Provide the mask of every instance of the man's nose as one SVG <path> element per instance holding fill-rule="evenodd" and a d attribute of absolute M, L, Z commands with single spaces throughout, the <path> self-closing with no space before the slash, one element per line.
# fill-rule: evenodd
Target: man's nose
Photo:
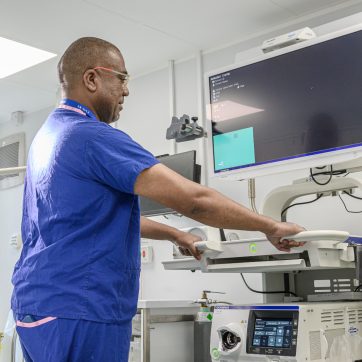
<path fill-rule="evenodd" d="M 123 96 L 125 97 L 129 96 L 129 90 L 128 86 L 127 86 L 123 88 Z"/>

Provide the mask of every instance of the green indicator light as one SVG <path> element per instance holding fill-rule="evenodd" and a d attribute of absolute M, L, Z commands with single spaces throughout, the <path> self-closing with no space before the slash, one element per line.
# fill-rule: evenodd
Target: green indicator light
<path fill-rule="evenodd" d="M 213 348 L 211 354 L 212 354 L 212 358 L 216 360 L 219 360 L 220 356 L 220 353 L 218 349 L 217 348 Z"/>
<path fill-rule="evenodd" d="M 206 318 L 211 321 L 213 317 L 213 315 L 209 313 Z"/>
<path fill-rule="evenodd" d="M 256 243 L 251 243 L 249 246 L 249 251 L 252 253 L 256 253 L 257 251 L 257 247 Z"/>

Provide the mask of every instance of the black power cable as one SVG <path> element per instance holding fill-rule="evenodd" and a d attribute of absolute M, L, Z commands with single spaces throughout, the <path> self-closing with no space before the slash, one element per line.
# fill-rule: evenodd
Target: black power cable
<path fill-rule="evenodd" d="M 346 169 L 340 170 L 333 170 L 333 166 L 331 164 L 330 169 L 330 171 L 328 171 L 313 173 L 312 169 L 310 169 L 310 176 L 314 183 L 315 183 L 321 186 L 327 185 L 331 180 L 333 176 L 338 175 L 342 175 L 346 176 L 350 173 L 345 170 Z M 310 201 L 297 203 L 290 205 L 281 211 L 281 217 L 282 218 L 286 211 L 292 207 L 302 205 L 309 204 L 314 202 L 320 199 L 323 195 L 322 192 L 321 194 L 317 194 L 316 198 Z M 320 175 L 328 175 L 330 176 L 328 180 L 324 183 L 321 183 L 315 179 L 315 176 L 319 176 Z M 362 200 L 362 199 L 347 192 L 343 192 L 345 193 L 349 196 L 354 198 L 357 199 Z M 324 169 L 324 165 L 323 167 L 315 167 L 318 169 Z"/>
<path fill-rule="evenodd" d="M 362 213 L 362 211 L 352 211 L 348 209 L 346 205 L 344 200 L 342 198 L 340 194 L 338 194 L 338 196 L 341 201 L 342 202 L 345 209 L 348 213 L 354 213 L 352 214 Z M 353 196 L 351 195 L 347 193 L 349 196 Z"/>
<path fill-rule="evenodd" d="M 343 191 L 343 194 L 345 194 L 353 198 L 358 200 L 362 200 L 362 197 L 358 197 L 346 191 Z"/>
<path fill-rule="evenodd" d="M 227 241 L 224 229 L 222 228 L 219 229 L 221 241 Z"/>
<path fill-rule="evenodd" d="M 255 293 L 264 294 L 290 294 L 296 297 L 299 297 L 296 294 L 290 291 L 285 290 L 281 291 L 258 291 L 250 287 L 246 281 L 243 275 L 243 273 L 240 273 L 241 276 L 247 288 L 251 291 Z"/>
<path fill-rule="evenodd" d="M 362 283 L 361 285 L 357 286 L 354 291 L 355 292 L 359 292 L 362 287 Z"/>
<path fill-rule="evenodd" d="M 295 206 L 303 205 L 312 203 L 320 199 L 323 196 L 322 192 L 321 194 L 317 194 L 317 197 L 314 199 L 310 201 L 303 202 L 297 203 L 293 203 L 295 204 L 290 205 L 282 210 L 281 214 L 281 218 L 283 218 L 283 216 L 287 210 Z"/>
<path fill-rule="evenodd" d="M 323 186 L 328 184 L 332 180 L 333 174 L 333 167 L 331 164 L 330 168 L 330 172 L 321 172 L 314 174 L 312 168 L 310 168 L 310 176 L 313 181 L 318 185 Z M 329 174 L 329 178 L 326 182 L 322 183 L 321 183 L 315 179 L 315 176 L 320 175 L 327 175 Z"/>
<path fill-rule="evenodd" d="M 317 184 L 321 186 L 327 185 L 332 179 L 332 176 L 344 175 L 344 177 L 348 175 L 349 173 L 346 169 L 340 170 L 333 170 L 333 166 L 331 164 L 330 169 L 330 171 L 326 171 L 314 173 L 312 169 L 310 169 L 310 176 L 313 181 Z M 322 183 L 316 180 L 315 177 L 320 175 L 329 175 L 329 179 L 324 183 Z M 315 167 L 318 169 L 322 169 L 325 167 Z"/>
<path fill-rule="evenodd" d="M 332 172 L 333 176 L 345 175 L 344 176 L 344 177 L 348 175 L 350 173 L 346 171 L 348 170 L 343 169 L 345 170 L 333 170 Z M 321 172 L 313 173 L 313 176 L 326 175 L 330 175 L 331 173 L 331 171 L 325 171 Z"/>

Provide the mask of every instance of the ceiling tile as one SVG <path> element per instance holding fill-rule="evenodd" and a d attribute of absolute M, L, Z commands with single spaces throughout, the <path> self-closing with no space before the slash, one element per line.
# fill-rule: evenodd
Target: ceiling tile
<path fill-rule="evenodd" d="M 301 16 L 321 10 L 327 8 L 338 5 L 350 3 L 350 0 L 271 0 L 271 2 L 283 8 L 288 10 L 297 16 Z"/>
<path fill-rule="evenodd" d="M 177 1 L 158 0 L 150 1 L 139 0 L 129 1 L 107 0 L 84 0 L 84 2 L 117 14 L 121 17 L 146 28 L 162 33 L 167 34 L 175 40 L 183 41 L 197 49 L 206 49 L 210 47 L 220 46 L 224 43 L 261 30 L 295 17 L 288 11 L 283 9 L 267 0 L 250 1 L 230 0 L 224 3 L 217 0 L 201 0 L 196 2 L 191 0 Z"/>

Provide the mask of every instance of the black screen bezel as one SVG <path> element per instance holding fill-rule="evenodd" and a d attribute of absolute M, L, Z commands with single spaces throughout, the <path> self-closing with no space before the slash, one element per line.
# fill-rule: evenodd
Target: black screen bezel
<path fill-rule="evenodd" d="M 177 213 L 176 211 L 166 206 L 160 204 L 156 202 L 145 197 L 140 196 L 140 209 L 141 215 L 149 217 L 154 216 L 164 215 Z M 170 160 L 179 158 L 184 157 L 190 154 L 190 159 L 193 164 L 193 168 L 192 177 L 190 180 L 200 184 L 201 172 L 201 166 L 196 163 L 196 151 L 192 150 L 172 155 L 167 155 L 159 156 L 155 157 L 162 163 L 165 161 L 170 161 Z M 168 164 L 168 167 L 174 171 L 181 174 L 177 169 L 172 167 L 172 165 Z"/>
<path fill-rule="evenodd" d="M 297 344 L 298 322 L 299 315 L 299 311 L 291 310 L 251 310 L 249 316 L 247 336 L 246 352 L 249 354 L 271 355 L 286 356 L 296 356 Z M 275 347 L 256 347 L 252 345 L 254 335 L 255 327 L 255 322 L 257 318 L 287 319 L 291 319 L 293 321 L 293 325 L 292 342 L 295 338 L 296 343 L 289 348 Z"/>

